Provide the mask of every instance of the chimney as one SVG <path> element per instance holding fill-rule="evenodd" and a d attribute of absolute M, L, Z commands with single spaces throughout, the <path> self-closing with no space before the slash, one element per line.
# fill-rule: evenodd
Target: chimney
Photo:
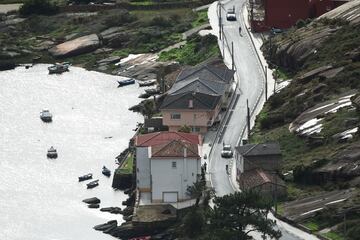
<path fill-rule="evenodd" d="M 183 148 L 184 158 L 188 157 L 187 156 L 187 149 L 185 148 Z"/>
<path fill-rule="evenodd" d="M 191 108 L 193 108 L 193 100 L 191 98 L 188 103 L 188 107 Z"/>

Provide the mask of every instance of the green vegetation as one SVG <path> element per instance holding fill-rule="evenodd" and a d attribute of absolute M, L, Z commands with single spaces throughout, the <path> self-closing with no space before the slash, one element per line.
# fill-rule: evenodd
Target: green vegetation
<path fill-rule="evenodd" d="M 192 27 L 197 27 L 205 24 L 208 23 L 208 19 L 207 10 L 201 10 L 203 11 L 196 12 L 197 17 L 196 18 L 192 23 Z"/>
<path fill-rule="evenodd" d="M 171 50 L 167 52 L 161 52 L 159 59 L 161 61 L 166 61 L 173 60 L 177 61 L 181 64 L 190 65 L 195 65 L 204 61 L 210 58 L 220 56 L 220 52 L 218 46 L 216 37 L 212 35 L 208 35 L 204 36 L 194 35 L 196 36 L 191 37 L 183 47 Z"/>
<path fill-rule="evenodd" d="M 197 16 L 190 8 L 176 8 L 174 9 L 138 10 L 129 12 L 123 9 L 113 9 L 100 11 L 96 13 L 68 14 L 62 13 L 50 16 L 38 15 L 31 15 L 23 22 L 6 31 L 0 33 L 0 45 L 20 53 L 17 56 L 10 58 L 5 54 L 0 51 L 0 59 L 4 54 L 4 60 L 1 59 L 1 65 L 5 60 L 5 64 L 27 63 L 31 62 L 34 55 L 42 57 L 40 61 L 49 63 L 59 61 L 51 57 L 46 50 L 36 50 L 44 45 L 41 42 L 48 41 L 62 42 L 72 36 L 78 37 L 93 33 L 99 33 L 111 27 L 120 27 L 123 34 L 124 35 L 108 43 L 104 47 L 113 49 L 112 51 L 86 54 L 78 56 L 61 59 L 64 61 L 70 61 L 75 65 L 82 66 L 88 69 L 93 69 L 97 67 L 96 62 L 110 56 L 116 56 L 125 57 L 130 53 L 136 54 L 140 53 L 155 52 L 165 48 L 182 40 L 182 32 L 190 29 Z M 115 68 L 109 67 L 106 72 L 112 72 Z M 34 2 L 41 0 L 30 0 Z"/>
<path fill-rule="evenodd" d="M 134 157 L 132 153 L 130 153 L 127 158 L 120 167 L 116 170 L 116 174 L 132 174 L 133 172 Z"/>
<path fill-rule="evenodd" d="M 333 231 L 329 231 L 331 232 L 324 233 L 323 236 L 331 240 L 345 240 L 345 238 L 341 235 Z"/>
<path fill-rule="evenodd" d="M 32 14 L 45 15 L 53 15 L 57 13 L 58 13 L 59 9 L 58 6 L 48 0 L 28 0 L 24 2 L 24 4 L 20 7 L 19 11 L 21 15 L 25 16 L 34 15 Z"/>
<path fill-rule="evenodd" d="M 312 221 L 308 221 L 302 224 L 313 232 L 315 232 L 319 230 L 319 226 L 317 222 Z"/>

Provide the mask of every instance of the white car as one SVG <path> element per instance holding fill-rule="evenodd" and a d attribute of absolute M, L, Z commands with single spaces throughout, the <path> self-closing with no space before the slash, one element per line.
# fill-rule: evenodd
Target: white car
<path fill-rule="evenodd" d="M 235 9 L 233 8 L 229 9 L 228 9 L 226 16 L 226 19 L 229 21 L 236 21 L 236 18 Z"/>
<path fill-rule="evenodd" d="M 221 152 L 221 157 L 225 158 L 229 158 L 233 157 L 233 153 L 232 150 L 231 145 L 229 145 L 225 144 L 224 146 L 223 144 L 223 150 Z"/>

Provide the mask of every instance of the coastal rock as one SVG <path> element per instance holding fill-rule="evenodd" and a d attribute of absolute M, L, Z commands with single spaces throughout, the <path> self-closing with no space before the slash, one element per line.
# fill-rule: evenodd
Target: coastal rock
<path fill-rule="evenodd" d="M 107 207 L 105 208 L 101 208 L 100 211 L 105 212 L 109 212 L 113 214 L 122 214 L 122 211 L 120 207 Z"/>
<path fill-rule="evenodd" d="M 100 231 L 106 231 L 110 229 L 113 229 L 117 227 L 117 220 L 110 220 L 112 221 L 108 221 L 107 223 L 97 225 L 93 227 L 95 230 Z"/>
<path fill-rule="evenodd" d="M 112 47 L 119 47 L 123 45 L 124 45 L 124 43 L 129 41 L 131 37 L 130 36 L 129 32 L 125 32 L 123 27 L 112 27 L 100 33 L 101 39 L 103 44 Z"/>
<path fill-rule="evenodd" d="M 99 204 L 101 202 L 100 199 L 99 199 L 96 197 L 91 197 L 93 198 L 84 199 L 83 202 L 89 204 Z"/>
<path fill-rule="evenodd" d="M 88 208 L 98 208 L 101 206 L 98 204 L 90 204 L 89 203 Z"/>
<path fill-rule="evenodd" d="M 98 66 L 99 65 L 104 65 L 105 63 L 105 65 L 118 62 L 119 60 L 120 62 L 121 57 L 117 56 L 113 56 L 97 61 Z"/>
<path fill-rule="evenodd" d="M 79 55 L 84 53 L 88 53 L 93 51 L 97 49 L 100 45 L 99 37 L 95 34 L 85 36 L 81 37 L 60 44 L 50 49 L 49 48 L 49 52 L 52 56 L 57 57 L 67 57 Z"/>

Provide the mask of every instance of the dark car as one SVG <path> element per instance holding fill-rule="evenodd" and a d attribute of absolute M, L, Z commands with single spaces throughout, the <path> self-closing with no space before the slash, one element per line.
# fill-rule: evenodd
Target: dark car
<path fill-rule="evenodd" d="M 226 19 L 229 21 L 236 21 L 236 16 L 235 9 L 233 8 L 229 9 L 228 9 L 226 16 Z"/>
<path fill-rule="evenodd" d="M 274 35 L 279 34 L 283 32 L 283 30 L 279 28 L 273 28 L 275 27 L 271 28 L 270 32 L 272 32 L 270 33 Z"/>

